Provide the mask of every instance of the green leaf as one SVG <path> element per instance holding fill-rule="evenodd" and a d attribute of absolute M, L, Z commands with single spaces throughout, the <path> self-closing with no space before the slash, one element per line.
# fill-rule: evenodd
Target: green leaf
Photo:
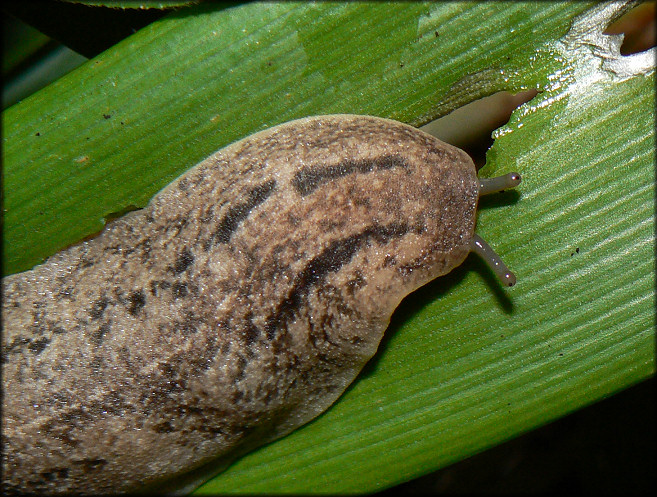
<path fill-rule="evenodd" d="M 198 492 L 363 492 L 384 488 L 445 466 L 616 392 L 654 374 L 654 65 L 650 54 L 621 58 L 612 38 L 599 34 L 626 6 L 594 3 L 287 3 L 249 4 L 223 10 L 205 4 L 160 19 L 3 114 L 4 206 L 4 269 L 9 273 L 28 269 L 52 253 L 100 230 L 106 217 L 146 203 L 150 197 L 179 174 L 220 147 L 266 127 L 306 115 L 336 113 L 371 114 L 420 125 L 480 97 L 502 90 L 539 89 L 539 96 L 516 111 L 509 124 L 497 132 L 482 177 L 518 170 L 524 178 L 517 194 L 509 192 L 483 202 L 477 232 L 492 244 L 518 276 L 518 286 L 503 291 L 482 263 L 472 256 L 462 267 L 406 298 L 396 313 L 378 354 L 344 395 L 327 413 L 285 438 L 247 455 Z"/>
<path fill-rule="evenodd" d="M 2 75 L 5 78 L 32 57 L 46 46 L 50 40 L 49 38 L 35 29 L 22 23 L 12 22 L 12 18 L 4 17 L 3 22 Z"/>
<path fill-rule="evenodd" d="M 2 6 L 8 13 L 76 52 L 88 58 L 94 57 L 153 21 L 165 15 L 165 11 L 155 8 L 128 8 L 121 3 L 111 2 L 113 8 L 87 5 L 81 3 L 58 0 L 32 0 L 28 2 L 4 2 Z M 179 4 L 167 4 L 167 8 L 178 8 Z"/>

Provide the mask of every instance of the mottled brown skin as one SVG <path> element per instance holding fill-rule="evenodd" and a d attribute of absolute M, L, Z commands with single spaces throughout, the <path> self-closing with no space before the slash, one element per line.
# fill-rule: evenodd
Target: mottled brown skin
<path fill-rule="evenodd" d="M 211 460 L 226 463 L 252 447 L 280 437 L 318 415 L 334 402 L 374 354 L 396 306 L 406 294 L 460 264 L 469 253 L 479 189 L 474 164 L 464 152 L 405 124 L 372 117 L 341 115 L 302 119 L 250 136 L 212 155 L 164 189 L 146 207 L 110 224 L 97 238 L 66 249 L 35 269 L 3 279 L 3 491 L 101 493 L 125 491 L 188 471 Z"/>

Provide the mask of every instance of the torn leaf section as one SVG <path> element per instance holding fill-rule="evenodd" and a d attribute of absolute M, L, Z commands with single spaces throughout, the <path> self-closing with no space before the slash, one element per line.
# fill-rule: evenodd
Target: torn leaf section
<path fill-rule="evenodd" d="M 549 54 L 562 66 L 547 77 L 548 82 L 536 98 L 519 108 L 512 116 L 508 123 L 494 132 L 494 139 L 500 138 L 522 127 L 527 116 L 543 109 L 553 106 L 551 126 L 556 126 L 569 121 L 570 117 L 596 105 L 606 91 L 612 86 L 635 77 L 646 77 L 655 70 L 655 58 L 657 53 L 655 48 L 627 56 L 621 54 L 620 49 L 624 38 L 623 34 L 609 35 L 603 33 L 608 26 L 636 4 L 634 1 L 604 3 L 595 6 L 574 20 L 568 33 L 561 39 L 540 50 L 542 55 Z"/>
<path fill-rule="evenodd" d="M 655 70 L 655 57 L 657 53 L 655 48 L 627 56 L 621 54 L 620 49 L 624 38 L 624 34 L 612 35 L 603 34 L 604 30 L 614 21 L 620 17 L 628 10 L 636 5 L 636 1 L 606 3 L 595 7 L 583 15 L 575 19 L 570 31 L 558 44 L 565 56 L 571 54 L 577 57 L 584 57 L 585 54 L 598 60 L 601 69 L 622 80 L 641 75 L 645 75 Z"/>
<path fill-rule="evenodd" d="M 655 59 L 657 56 L 657 51 L 654 47 L 646 51 L 626 56 L 622 56 L 618 58 L 610 58 L 603 61 L 603 68 L 614 73 L 622 79 L 627 79 L 638 75 L 651 73 L 655 68 Z M 622 35 L 618 35 L 621 39 L 622 43 Z"/>

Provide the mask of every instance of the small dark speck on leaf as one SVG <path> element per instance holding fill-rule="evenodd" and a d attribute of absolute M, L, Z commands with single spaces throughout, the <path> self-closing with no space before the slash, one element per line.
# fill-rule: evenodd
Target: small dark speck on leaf
<path fill-rule="evenodd" d="M 106 119 L 110 119 L 111 117 L 111 115 L 109 114 L 103 114 L 103 118 Z"/>
<path fill-rule="evenodd" d="M 435 31 L 435 37 L 439 37 L 439 35 L 438 31 Z"/>
<path fill-rule="evenodd" d="M 38 133 L 35 133 L 35 136 L 40 136 L 40 132 L 36 132 Z"/>

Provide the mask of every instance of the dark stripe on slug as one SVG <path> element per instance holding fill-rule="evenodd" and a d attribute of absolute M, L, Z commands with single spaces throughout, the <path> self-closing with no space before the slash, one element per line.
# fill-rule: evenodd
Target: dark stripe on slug
<path fill-rule="evenodd" d="M 184 247 L 183 250 L 176 260 L 173 270 L 175 275 L 177 275 L 187 270 L 193 263 L 195 258 L 194 256 L 187 247 Z"/>
<path fill-rule="evenodd" d="M 406 169 L 408 165 L 401 156 L 393 155 L 388 155 L 374 159 L 348 160 L 334 165 L 324 166 L 316 166 L 306 167 L 297 172 L 292 182 L 293 186 L 300 195 L 304 196 L 310 194 L 323 183 L 354 173 L 364 174 L 379 170 L 386 170 L 398 167 Z"/>
<path fill-rule="evenodd" d="M 376 226 L 369 227 L 361 232 L 343 239 L 336 240 L 320 254 L 311 260 L 295 279 L 295 282 L 287 297 L 277 307 L 275 312 L 267 320 L 265 330 L 268 340 L 274 340 L 277 331 L 283 323 L 291 319 L 298 312 L 311 288 L 324 280 L 329 273 L 336 272 L 349 262 L 358 251 L 368 244 L 370 240 L 374 240 L 380 244 L 384 244 L 394 238 L 399 238 L 412 230 L 407 224 L 392 223 L 386 226 Z"/>
<path fill-rule="evenodd" d="M 128 313 L 133 316 L 137 316 L 141 310 L 146 304 L 146 295 L 143 290 L 139 290 L 131 293 L 128 299 Z"/>
<path fill-rule="evenodd" d="M 221 220 L 216 230 L 212 236 L 213 240 L 217 243 L 228 243 L 232 235 L 238 227 L 241 222 L 245 220 L 253 209 L 265 201 L 275 189 L 276 184 L 276 180 L 271 180 L 257 186 L 244 195 L 246 201 L 230 208 Z"/>
<path fill-rule="evenodd" d="M 92 303 L 92 307 L 88 311 L 91 318 L 94 320 L 100 319 L 103 315 L 107 307 L 110 302 L 110 300 L 105 297 L 102 297 Z"/>
<path fill-rule="evenodd" d="M 104 337 L 111 329 L 111 321 L 107 321 L 109 322 L 104 323 L 96 330 L 91 333 L 90 337 L 90 341 L 96 346 L 100 346 L 102 342 Z"/>
<path fill-rule="evenodd" d="M 41 353 L 47 347 L 51 340 L 45 337 L 40 338 L 36 339 L 28 344 L 28 348 L 33 354 L 37 355 Z"/>

